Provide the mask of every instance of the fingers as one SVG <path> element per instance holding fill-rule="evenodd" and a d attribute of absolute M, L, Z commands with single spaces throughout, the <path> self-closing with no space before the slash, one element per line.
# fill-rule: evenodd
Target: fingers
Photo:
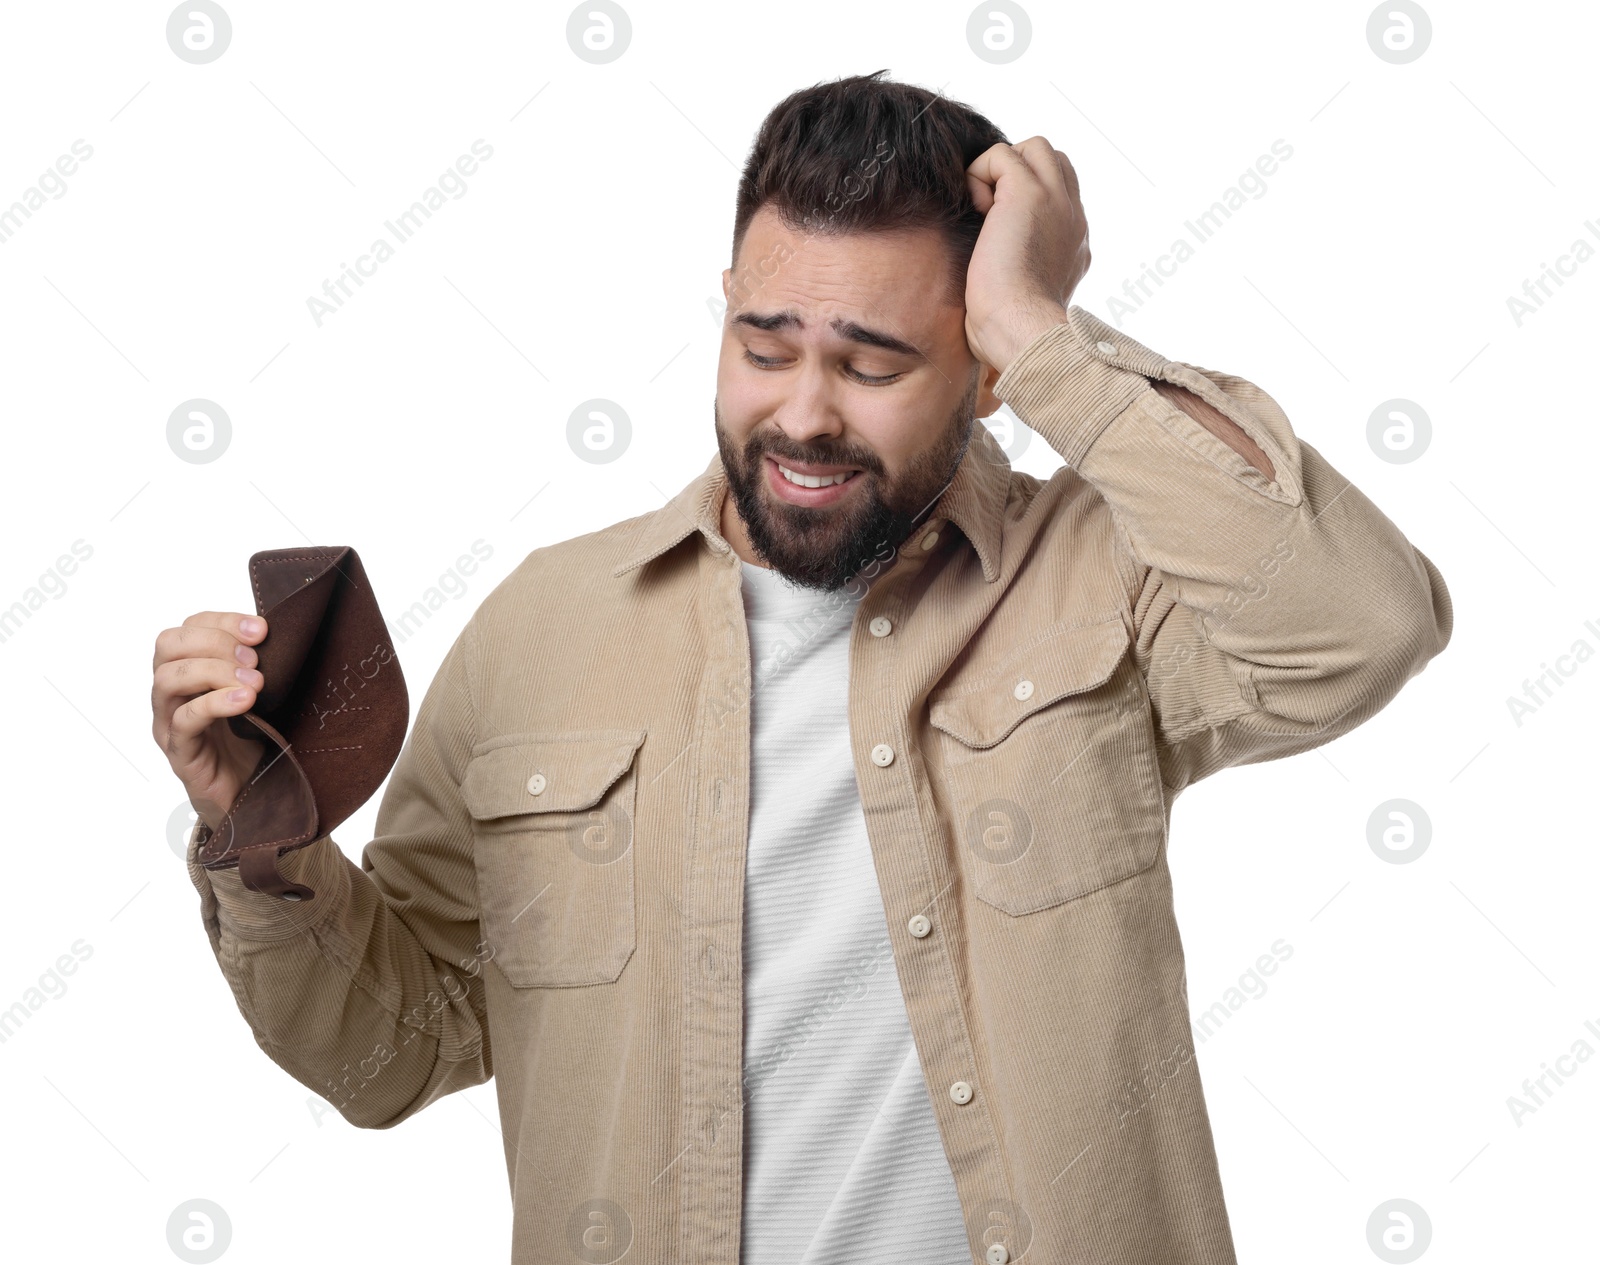
<path fill-rule="evenodd" d="M 175 705 L 163 723 L 160 712 L 153 728 L 153 735 L 175 768 L 180 770 L 201 756 L 204 745 L 203 736 L 212 724 L 220 718 L 245 714 L 255 703 L 256 691 L 247 687 L 238 686 L 233 688 L 217 689 L 188 699 Z"/>
<path fill-rule="evenodd" d="M 1045 186 L 1057 192 L 1066 192 L 1068 187 L 1057 157 L 1058 153 L 1044 137 L 1036 135 L 1021 142 L 1014 147 L 1035 177 Z"/>
<path fill-rule="evenodd" d="M 1082 203 L 1077 174 L 1066 154 L 1052 147 L 1043 136 L 1034 136 L 1020 143 L 1016 148 L 1037 178 L 1059 201 L 1065 222 L 1073 226 L 1072 232 L 1081 240 L 1080 251 L 1084 260 L 1081 272 L 1086 272 L 1090 258 L 1087 221 Z"/>
<path fill-rule="evenodd" d="M 967 169 L 967 184 L 978 210 L 986 214 L 993 204 L 996 186 L 1002 177 L 1020 178 L 1030 176 L 1041 185 L 1076 202 L 1079 198 L 1079 184 L 1077 174 L 1066 154 L 1053 148 L 1046 138 L 1036 135 L 1014 145 L 998 144 L 980 154 Z"/>
<path fill-rule="evenodd" d="M 1081 204 L 1078 176 L 1067 155 L 1062 151 L 1055 149 L 1044 136 L 1033 136 L 1015 147 L 1032 172 L 1043 185 L 1077 205 Z"/>
<path fill-rule="evenodd" d="M 164 629 L 157 637 L 152 665 L 152 670 L 169 660 L 195 656 L 204 657 L 233 658 L 247 666 L 256 666 L 257 656 L 253 646 L 264 640 L 267 630 L 265 619 L 234 612 L 201 612 L 187 618 L 181 627 Z"/>
<path fill-rule="evenodd" d="M 152 710 L 153 736 L 177 767 L 200 755 L 202 734 L 216 719 L 249 711 L 265 681 L 257 667 L 258 655 L 251 643 L 259 643 L 266 634 L 266 622 L 259 617 L 236 612 L 205 612 L 189 616 L 181 627 L 164 629 L 157 637 L 153 662 Z"/>
<path fill-rule="evenodd" d="M 155 670 L 152 694 L 152 710 L 158 719 L 167 718 L 182 702 L 210 692 L 222 694 L 237 690 L 238 696 L 225 698 L 228 704 L 238 703 L 246 711 L 265 682 L 261 672 L 228 659 L 195 657 L 170 660 Z M 231 710 L 223 714 L 238 714 Z"/>
<path fill-rule="evenodd" d="M 1013 146 L 1000 142 L 981 153 L 967 168 L 967 185 L 977 209 L 985 215 L 994 203 L 995 188 L 1002 177 L 1024 177 L 1032 174 L 1032 170 Z"/>
<path fill-rule="evenodd" d="M 1081 198 L 1078 176 L 1068 156 L 1062 151 L 1054 150 L 1055 159 L 1069 193 L 1076 200 Z"/>

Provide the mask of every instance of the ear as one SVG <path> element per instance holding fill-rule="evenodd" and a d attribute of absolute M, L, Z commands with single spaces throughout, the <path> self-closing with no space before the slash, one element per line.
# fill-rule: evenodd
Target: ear
<path fill-rule="evenodd" d="M 1001 374 L 999 370 L 979 360 L 980 376 L 974 410 L 975 417 L 986 418 L 998 410 L 1003 402 L 993 393 L 993 388 Z"/>

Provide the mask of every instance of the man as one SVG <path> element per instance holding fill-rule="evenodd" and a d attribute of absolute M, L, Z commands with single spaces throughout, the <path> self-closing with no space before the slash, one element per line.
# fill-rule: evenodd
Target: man
<path fill-rule="evenodd" d="M 389 1128 L 448 1092 L 497 1076 L 520 1262 L 1068 1262 L 1216 1265 L 1235 1259 L 1193 1048 L 1166 851 L 1170 806 L 1181 789 L 1223 767 L 1310 751 L 1374 715 L 1450 639 L 1451 603 L 1438 571 L 1367 498 L 1294 434 L 1279 405 L 1248 380 L 1165 359 L 1068 303 L 1090 257 L 1074 169 L 1042 136 L 1014 145 L 970 109 L 876 74 L 796 92 L 764 121 L 740 182 L 715 409 L 716 457 L 666 507 L 530 554 L 472 616 L 425 695 L 358 868 L 326 836 L 282 860 L 283 874 L 318 893 L 309 907 L 285 903 L 197 865 L 194 849 L 248 781 L 260 750 L 227 730 L 264 684 L 253 666 L 262 623 L 233 613 L 198 613 L 157 638 L 154 731 L 202 818 L 188 855 L 214 952 L 263 1050 L 360 1127 Z M 1015 471 L 985 425 L 1003 400 L 1066 461 L 1046 482 Z"/>

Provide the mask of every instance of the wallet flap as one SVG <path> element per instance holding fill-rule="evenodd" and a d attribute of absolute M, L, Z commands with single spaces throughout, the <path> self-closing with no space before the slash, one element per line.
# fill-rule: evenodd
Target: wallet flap
<path fill-rule="evenodd" d="M 250 564 L 252 583 L 258 614 L 267 616 L 280 602 L 318 580 L 326 579 L 337 571 L 339 563 L 351 550 L 346 546 L 260 551 L 251 557 Z"/>
<path fill-rule="evenodd" d="M 290 898 L 311 899 L 311 890 L 289 884 L 276 871 L 276 856 L 310 843 L 338 827 L 378 789 L 401 751 L 409 718 L 408 694 L 389 632 L 358 556 L 348 545 L 261 551 L 250 559 L 251 582 L 258 612 L 268 621 L 267 635 L 256 649 L 265 683 L 249 713 L 228 718 L 230 729 L 241 737 L 266 742 L 257 770 L 229 810 L 199 859 L 211 869 L 239 865 L 246 887 Z"/>
<path fill-rule="evenodd" d="M 280 848 L 290 848 L 318 838 L 318 815 L 314 796 L 306 774 L 283 737 L 264 720 L 246 714 L 266 745 L 257 767 L 229 809 L 218 831 L 210 835 L 198 858 L 205 865 L 238 858 L 239 852 L 258 848 L 269 849 L 274 857 Z"/>
<path fill-rule="evenodd" d="M 346 547 L 265 551 L 254 555 L 249 565 L 257 610 L 268 622 L 268 636 L 257 648 L 258 665 L 266 682 L 252 710 L 268 716 L 276 714 L 290 696 L 326 622 L 337 585 L 342 576 L 338 563 L 351 551 Z"/>

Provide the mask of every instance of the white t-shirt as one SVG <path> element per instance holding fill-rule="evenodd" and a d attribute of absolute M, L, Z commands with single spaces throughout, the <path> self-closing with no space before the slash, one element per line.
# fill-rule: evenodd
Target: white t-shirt
<path fill-rule="evenodd" d="M 972 1265 L 955 1186 L 923 1079 L 895 967 L 852 760 L 848 713 L 848 653 L 856 597 L 794 586 L 772 570 L 743 563 L 743 592 L 752 652 L 752 780 L 744 920 L 745 1056 L 744 1179 L 741 1265 Z"/>

